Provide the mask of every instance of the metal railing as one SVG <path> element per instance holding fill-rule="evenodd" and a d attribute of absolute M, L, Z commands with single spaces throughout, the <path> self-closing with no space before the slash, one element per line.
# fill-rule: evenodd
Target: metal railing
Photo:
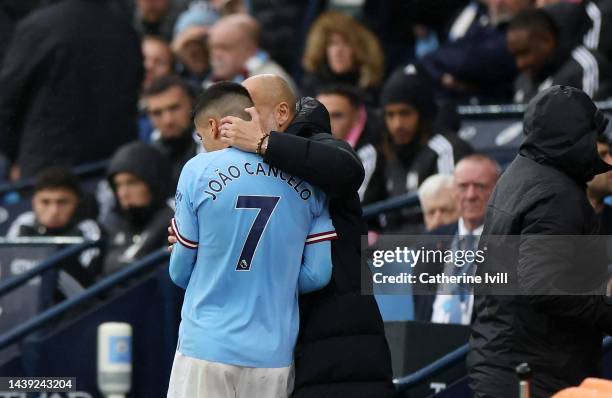
<path fill-rule="evenodd" d="M 30 237 L 13 237 L 9 238 L 5 237 L 0 237 L 0 246 L 11 246 L 16 245 L 16 246 L 39 245 L 74 245 L 84 243 L 87 239 L 77 236 L 34 236 Z"/>
<path fill-rule="evenodd" d="M 437 375 L 447 369 L 465 360 L 465 358 L 469 350 L 468 344 L 467 343 L 426 366 L 404 377 L 394 379 L 393 382 L 398 392 L 403 392 Z"/>
<path fill-rule="evenodd" d="M 28 321 L 14 328 L 0 336 L 0 350 L 18 341 L 27 335 L 45 326 L 60 316 L 122 283 L 128 279 L 139 273 L 154 267 L 167 260 L 169 255 L 166 249 L 161 249 L 101 280 L 82 292 L 44 311 Z"/>
<path fill-rule="evenodd" d="M 468 105 L 458 106 L 457 109 L 458 114 L 462 117 L 472 117 L 476 116 L 489 117 L 498 117 L 502 115 L 519 115 L 523 113 L 526 107 L 526 104 L 492 104 L 490 105 Z M 607 112 L 612 111 L 612 98 L 595 102 L 596 106 L 601 110 Z"/>
<path fill-rule="evenodd" d="M 371 219 L 380 214 L 412 206 L 419 206 L 420 204 L 417 193 L 408 193 L 368 205 L 363 208 L 363 218 L 367 219 Z"/>
<path fill-rule="evenodd" d="M 46 271 L 56 267 L 66 260 L 79 254 L 85 250 L 94 247 L 99 247 L 102 241 L 84 241 L 82 238 L 80 243 L 70 246 L 55 253 L 41 263 L 29 270 L 0 283 L 0 296 L 5 294 L 28 282 L 30 279 L 39 275 Z M 23 242 L 20 244 L 35 244 L 48 243 L 49 238 L 39 238 L 36 243 L 30 238 L 24 238 L 20 239 L 2 239 L 3 243 L 7 245 L 18 244 L 18 240 Z"/>
<path fill-rule="evenodd" d="M 442 372 L 455 365 L 464 361 L 469 351 L 469 345 L 467 344 L 461 346 L 426 366 L 406 376 L 394 379 L 393 382 L 397 392 L 403 392 L 438 375 Z M 612 337 L 606 336 L 603 340 L 602 344 L 604 353 L 612 351 Z"/>

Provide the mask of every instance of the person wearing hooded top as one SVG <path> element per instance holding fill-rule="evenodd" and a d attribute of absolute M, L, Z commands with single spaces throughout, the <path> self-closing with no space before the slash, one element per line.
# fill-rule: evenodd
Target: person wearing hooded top
<path fill-rule="evenodd" d="M 116 205 L 101 223 L 109 236 L 107 253 L 103 267 L 103 274 L 107 275 L 156 250 L 165 246 L 166 236 L 166 228 L 174 213 L 167 203 L 170 192 L 170 166 L 162 154 L 156 149 L 145 143 L 133 142 L 120 148 L 111 159 L 107 172 L 107 179 L 115 195 Z"/>
<path fill-rule="evenodd" d="M 518 15 L 510 22 L 507 33 L 507 43 L 509 51 L 513 54 L 517 66 L 521 73 L 515 83 L 515 90 L 514 101 L 520 103 L 526 103 L 540 91 L 554 85 L 567 85 L 581 89 L 593 99 L 604 98 L 611 93 L 612 66 L 606 58 L 596 51 L 588 49 L 574 40 L 568 39 L 569 34 L 565 34 L 554 18 L 560 18 L 562 9 L 558 8 L 528 10 Z M 575 31 L 570 34 L 575 35 Z"/>
<path fill-rule="evenodd" d="M 596 140 L 606 127 L 607 120 L 583 91 L 568 86 L 554 86 L 538 94 L 527 106 L 524 116 L 525 138 L 516 157 L 499 180 L 489 201 L 480 243 L 491 248 L 495 241 L 492 236 L 520 235 L 520 244 L 510 246 L 502 260 L 485 262 L 478 267 L 485 269 L 500 262 L 508 264 L 509 280 L 516 279 L 518 288 L 524 295 L 488 295 L 476 293 L 468 359 L 470 385 L 475 397 L 515 398 L 518 380 L 515 374 L 515 366 L 526 361 L 532 369 L 531 396 L 537 398 L 550 396 L 560 389 L 581 383 L 582 379 L 600 374 L 603 333 L 612 334 L 612 302 L 605 295 L 605 290 L 599 295 L 544 295 L 541 289 L 533 290 L 534 286 L 549 288 L 564 275 L 596 277 L 599 283 L 606 280 L 607 266 L 604 262 L 586 270 L 581 266 L 571 244 L 555 245 L 556 249 L 550 251 L 539 240 L 534 245 L 534 238 L 553 235 L 595 235 L 598 231 L 597 218 L 586 196 L 586 183 L 596 175 L 611 170 L 612 166 L 603 161 L 597 151 Z M 597 263 L 594 255 L 588 258 L 589 263 Z M 553 263 L 554 269 L 543 265 Z"/>
<path fill-rule="evenodd" d="M 560 28 L 561 40 L 567 40 L 582 44 L 589 49 L 596 50 L 603 55 L 609 60 L 612 60 L 612 36 L 610 29 L 612 26 L 612 0 L 586 0 L 574 2 L 568 2 L 564 0 L 536 0 L 536 6 L 546 9 L 551 15 Z"/>
<path fill-rule="evenodd" d="M 473 151 L 469 144 L 461 139 L 453 132 L 446 131 L 434 132 L 434 120 L 438 114 L 432 87 L 425 78 L 417 74 L 413 65 L 407 67 L 393 74 L 384 86 L 381 97 L 387 134 L 383 141 L 386 163 L 385 175 L 387 191 L 391 197 L 416 191 L 422 182 L 432 174 L 451 174 L 457 161 Z M 390 215 L 387 219 L 389 228 L 393 229 L 401 227 L 401 223 L 397 216 Z"/>

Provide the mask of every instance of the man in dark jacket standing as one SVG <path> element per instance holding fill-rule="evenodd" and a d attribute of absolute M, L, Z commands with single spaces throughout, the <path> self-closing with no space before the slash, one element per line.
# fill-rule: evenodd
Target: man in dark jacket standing
<path fill-rule="evenodd" d="M 31 177 L 43 168 L 53 165 L 67 166 L 109 158 L 120 145 L 137 138 L 137 100 L 142 78 L 142 58 L 139 40 L 126 18 L 113 9 L 107 0 L 63 0 L 33 12 L 17 25 L 0 71 L 0 149 L 13 163 L 12 178 Z"/>
<path fill-rule="evenodd" d="M 473 322 L 468 361 L 471 387 L 475 397 L 517 397 L 518 379 L 513 372 L 516 365 L 527 361 L 533 370 L 532 397 L 548 397 L 562 388 L 580 383 L 585 377 L 598 375 L 602 352 L 601 347 L 603 333 L 612 333 L 612 304 L 602 295 L 542 295 L 531 290 L 533 286 L 550 287 L 562 273 L 588 273 L 572 260 L 572 247 L 564 246 L 542 259 L 542 248 L 532 244 L 534 237 L 541 238 L 546 235 L 595 235 L 598 229 L 597 219 L 585 193 L 586 183 L 595 175 L 612 169 L 599 156 L 596 146 L 597 135 L 603 132 L 607 121 L 585 93 L 572 87 L 554 86 L 537 95 L 528 105 L 524 117 L 525 138 L 518 155 L 499 180 L 489 202 L 481 242 L 494 242 L 493 236 L 521 235 L 520 241 L 507 256 L 514 269 L 509 269 L 516 280 L 521 296 L 480 295 L 475 297 Z M 595 275 L 606 274 L 604 264 L 602 269 L 594 269 Z M 546 264 L 555 264 L 552 272 Z"/>

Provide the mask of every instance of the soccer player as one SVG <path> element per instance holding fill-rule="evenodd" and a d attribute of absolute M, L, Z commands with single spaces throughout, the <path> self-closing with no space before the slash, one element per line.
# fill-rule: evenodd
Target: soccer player
<path fill-rule="evenodd" d="M 178 241 L 173 250 L 170 262 L 170 276 L 176 284 L 186 289 L 177 349 L 168 392 L 168 397 L 287 397 L 293 388 L 293 351 L 297 337 L 299 320 L 297 295 L 325 287 L 331 276 L 331 249 L 329 240 L 337 237 L 330 219 L 324 194 L 309 184 L 266 164 L 257 155 L 230 148 L 220 140 L 220 119 L 225 116 L 249 117 L 244 109 L 254 106 L 245 87 L 225 81 L 212 86 L 201 95 L 194 109 L 196 129 L 208 153 L 198 155 L 186 164 L 180 176 L 176 196 L 176 213 L 172 225 Z"/>
<path fill-rule="evenodd" d="M 361 275 L 360 264 L 361 234 L 367 234 L 366 224 L 363 220 L 357 191 L 364 178 L 364 169 L 358 157 L 347 142 L 332 138 L 328 111 L 313 98 L 301 98 L 294 112 L 295 97 L 282 78 L 272 75 L 257 75 L 242 82 L 249 92 L 258 111 L 251 122 L 227 123 L 221 127 L 222 141 L 229 145 L 256 154 L 260 140 L 264 139 L 259 152 L 262 160 L 270 165 L 316 185 L 328 195 L 330 216 L 339 238 L 331 243 L 333 269 L 331 281 L 325 288 L 300 297 L 300 333 L 296 348 L 294 398 L 357 396 L 371 398 L 390 398 L 396 395 L 392 380 L 391 357 L 384 331 L 383 322 L 374 296 L 361 295 Z M 170 229 L 168 240 L 171 244 L 176 243 L 176 238 Z M 331 363 L 335 371 L 329 372 Z M 349 328 L 336 325 L 351 325 Z"/>

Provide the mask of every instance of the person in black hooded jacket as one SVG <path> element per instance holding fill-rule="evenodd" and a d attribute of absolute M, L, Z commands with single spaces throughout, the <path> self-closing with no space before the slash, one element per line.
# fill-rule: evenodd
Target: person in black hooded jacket
<path fill-rule="evenodd" d="M 156 149 L 145 143 L 133 142 L 120 148 L 111 159 L 107 172 L 108 181 L 115 195 L 116 205 L 101 223 L 109 236 L 108 247 L 102 274 L 107 275 L 164 246 L 166 239 L 166 227 L 173 215 L 173 210 L 166 204 L 170 194 L 171 166 L 163 155 Z"/>
<path fill-rule="evenodd" d="M 597 99 L 605 98 L 610 94 L 612 81 L 611 64 L 603 55 L 596 51 L 585 48 L 575 38 L 582 33 L 579 22 L 569 28 L 559 25 L 565 21 L 564 14 L 568 11 L 561 5 L 554 5 L 544 9 L 528 10 L 518 15 L 510 22 L 507 32 L 507 45 L 514 58 L 521 75 L 516 79 L 514 101 L 520 103 L 526 103 L 540 91 L 553 85 L 567 85 L 582 89 L 592 98 Z"/>
<path fill-rule="evenodd" d="M 383 139 L 383 151 L 385 155 L 385 179 L 388 196 L 393 197 L 416 191 L 425 179 L 434 174 L 451 174 L 457 162 L 463 157 L 473 152 L 472 147 L 449 128 L 441 124 L 438 118 L 438 106 L 434 99 L 434 90 L 427 78 L 417 73 L 414 65 L 409 65 L 395 72 L 387 81 L 382 89 L 381 102 L 383 108 L 386 133 Z M 409 213 L 409 208 L 386 214 L 386 229 L 394 231 L 405 230 L 420 221 Z"/>
<path fill-rule="evenodd" d="M 292 396 L 296 398 L 321 397 L 387 398 L 394 397 L 390 354 L 380 313 L 373 296 L 361 295 L 361 277 L 360 266 L 361 236 L 367 234 L 367 225 L 363 222 L 358 190 L 364 178 L 364 170 L 358 157 L 348 143 L 332 137 L 329 116 L 324 106 L 312 98 L 306 97 L 298 101 L 297 110 L 290 124 L 269 132 L 269 136 L 263 136 L 262 126 L 244 121 L 238 129 L 222 131 L 222 141 L 248 151 L 259 152 L 266 163 L 318 186 L 329 196 L 329 211 L 339 239 L 332 241 L 332 278 L 328 286 L 319 291 L 300 297 L 300 328 L 295 355 L 295 389 Z M 277 110 L 282 100 L 275 94 L 278 76 L 260 75 L 247 79 L 243 83 L 251 95 L 263 121 L 268 118 L 264 115 Z"/>
<path fill-rule="evenodd" d="M 517 156 L 499 180 L 489 202 L 480 244 L 491 246 L 495 240 L 492 236 L 520 235 L 520 242 L 505 252 L 503 262 L 509 265 L 509 280 L 515 280 L 522 295 L 476 295 L 474 305 L 474 314 L 468 359 L 470 382 L 475 397 L 516 398 L 518 380 L 513 370 L 519 363 L 528 362 L 533 372 L 531 387 L 532 397 L 548 397 L 562 388 L 580 383 L 584 378 L 598 375 L 602 352 L 602 333 L 612 333 L 612 303 L 603 295 L 543 295 L 544 291 L 535 286 L 550 288 L 556 281 L 569 275 L 592 276 L 605 284 L 606 264 L 596 264 L 594 255 L 586 256 L 593 269 L 583 270 L 571 245 L 560 245 L 554 252 L 541 245 L 535 245 L 533 241 L 547 235 L 595 235 L 598 228 L 597 218 L 586 196 L 586 184 L 593 176 L 612 169 L 598 154 L 595 141 L 605 128 L 607 120 L 584 92 L 568 86 L 553 86 L 537 95 L 527 106 L 524 117 L 525 138 Z M 500 259 L 483 263 L 479 268 L 498 264 Z"/>

